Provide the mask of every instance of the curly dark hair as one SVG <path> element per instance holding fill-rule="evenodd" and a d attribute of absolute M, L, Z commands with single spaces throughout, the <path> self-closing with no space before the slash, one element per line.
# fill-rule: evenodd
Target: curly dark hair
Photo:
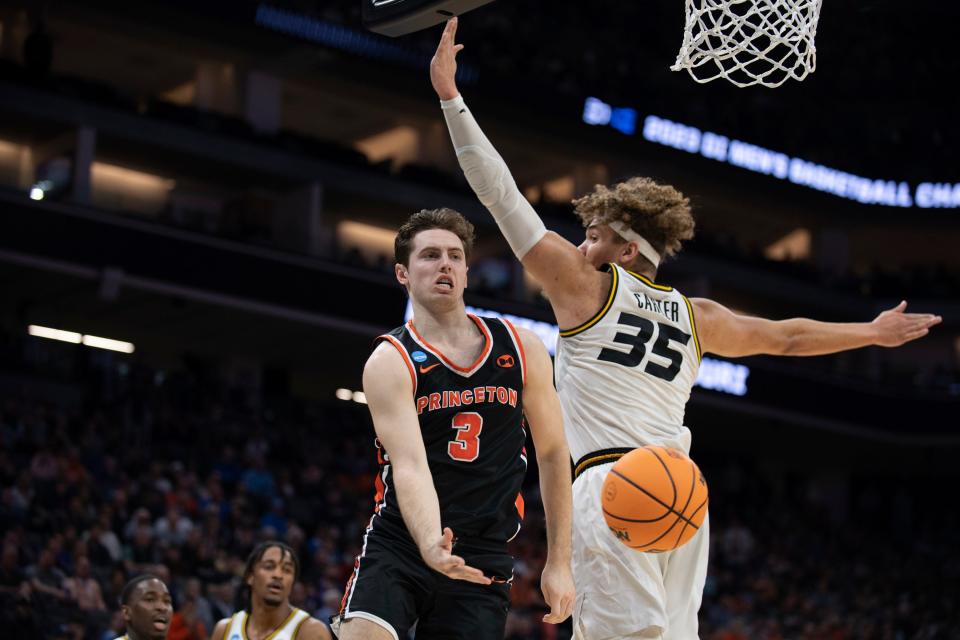
<path fill-rule="evenodd" d="M 695 224 L 692 214 L 689 199 L 672 186 L 659 184 L 647 177 L 634 177 L 609 187 L 596 184 L 594 191 L 572 201 L 576 212 L 585 228 L 595 221 L 604 224 L 619 220 L 627 224 L 636 232 L 645 238 L 664 258 L 674 255 L 679 252 L 682 242 L 693 238 Z"/>
<path fill-rule="evenodd" d="M 395 239 L 395 259 L 397 263 L 409 266 L 409 259 L 413 238 L 420 232 L 431 229 L 443 229 L 451 232 L 458 236 L 463 243 L 465 259 L 469 259 L 475 240 L 474 225 L 458 212 L 447 207 L 437 209 L 424 209 L 412 215 L 400 228 Z"/>

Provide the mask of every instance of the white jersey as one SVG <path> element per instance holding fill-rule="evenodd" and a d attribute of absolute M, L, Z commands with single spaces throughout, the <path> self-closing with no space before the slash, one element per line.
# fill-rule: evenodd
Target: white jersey
<path fill-rule="evenodd" d="M 269 640 L 295 640 L 298 632 L 303 623 L 311 617 L 307 612 L 294 607 L 285 621 L 268 636 Z M 231 617 L 223 640 L 247 640 L 246 627 L 248 616 L 246 611 L 240 610 Z"/>
<path fill-rule="evenodd" d="M 555 368 L 556 382 L 564 416 L 566 434 L 573 459 L 579 462 L 585 455 L 609 449 L 630 448 L 651 444 L 673 447 L 689 453 L 690 433 L 683 423 L 686 405 L 697 376 L 701 356 L 692 308 L 687 298 L 672 288 L 654 283 L 642 276 L 611 264 L 612 287 L 604 306 L 593 318 L 577 327 L 560 332 Z"/>

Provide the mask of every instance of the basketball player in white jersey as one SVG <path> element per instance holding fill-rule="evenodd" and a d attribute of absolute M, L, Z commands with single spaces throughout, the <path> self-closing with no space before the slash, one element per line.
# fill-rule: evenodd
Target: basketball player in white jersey
<path fill-rule="evenodd" d="M 649 443 L 690 451 L 690 432 L 683 424 L 685 406 L 697 375 L 701 353 L 709 352 L 730 358 L 758 354 L 813 356 L 873 345 L 893 347 L 923 336 L 941 319 L 935 315 L 905 313 L 905 301 L 869 323 L 825 323 L 801 318 L 779 321 L 737 315 L 711 299 L 688 299 L 672 288 L 654 282 L 659 262 L 678 251 L 682 241 L 692 237 L 694 224 L 688 201 L 675 188 L 639 178 L 596 190 L 573 203 L 586 229 L 586 240 L 578 247 L 549 231 L 519 191 L 504 162 L 481 131 L 455 87 L 456 17 L 448 23 L 431 66 L 431 79 L 439 97 L 461 167 L 481 202 L 489 209 L 510 246 L 527 271 L 542 285 L 562 329 L 557 353 L 556 376 L 570 449 L 575 460 L 574 501 L 575 514 L 573 564 L 577 595 L 574 617 L 574 637 L 587 639 L 632 638 L 695 639 L 708 558 L 708 520 L 686 545 L 669 553 L 636 553 L 620 543 L 607 529 L 600 507 L 601 485 L 610 466 L 627 451 Z"/>
<path fill-rule="evenodd" d="M 260 544 L 249 554 L 238 599 L 239 610 L 231 617 L 217 622 L 210 640 L 333 640 L 333 636 L 326 624 L 312 617 L 306 612 L 290 605 L 290 595 L 299 573 L 298 559 L 291 547 L 279 541 L 268 541 Z"/>
<path fill-rule="evenodd" d="M 173 608 L 170 594 L 164 582 L 152 574 L 143 574 L 132 579 L 124 586 L 120 598 L 121 613 L 125 624 L 125 634 L 114 640 L 165 640 L 173 614 Z"/>

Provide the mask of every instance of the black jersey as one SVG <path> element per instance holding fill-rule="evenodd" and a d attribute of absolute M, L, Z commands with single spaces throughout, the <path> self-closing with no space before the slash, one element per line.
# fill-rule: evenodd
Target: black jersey
<path fill-rule="evenodd" d="M 407 365 L 414 389 L 413 400 L 417 411 L 429 466 L 438 497 L 442 526 L 451 528 L 456 536 L 502 541 L 512 539 L 519 530 L 523 515 L 523 501 L 520 492 L 527 466 L 522 401 L 526 365 L 522 345 L 515 328 L 507 321 L 468 315 L 485 337 L 485 345 L 478 359 L 466 369 L 458 367 L 419 335 L 412 321 L 379 338 L 377 342 L 388 341 L 399 350 Z M 391 474 L 389 455 L 377 441 L 380 470 L 376 483 L 376 514 L 403 523 Z"/>

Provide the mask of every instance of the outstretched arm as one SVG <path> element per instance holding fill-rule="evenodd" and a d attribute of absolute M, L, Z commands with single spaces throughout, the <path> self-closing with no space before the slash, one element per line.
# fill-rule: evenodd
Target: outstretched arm
<path fill-rule="evenodd" d="M 547 536 L 547 558 L 541 580 L 541 586 L 546 603 L 550 606 L 550 611 L 544 618 L 545 622 L 556 624 L 563 622 L 571 614 L 575 599 L 575 590 L 571 569 L 572 486 L 569 449 L 564 435 L 562 413 L 558 397 L 553 384 L 553 370 L 549 355 L 539 338 L 531 331 L 519 329 L 527 363 L 527 380 L 524 390 L 524 411 L 533 436 L 540 476 L 540 487 L 545 512 Z"/>
<path fill-rule="evenodd" d="M 448 528 L 441 529 L 439 502 L 429 467 L 413 399 L 413 386 L 407 367 L 399 353 L 392 345 L 382 342 L 367 361 L 363 375 L 363 385 L 377 436 L 389 455 L 397 498 L 403 519 L 423 558 L 427 565 L 451 578 L 489 585 L 490 581 L 479 569 L 467 566 L 462 558 L 452 555 L 453 532 Z"/>
<path fill-rule="evenodd" d="M 459 162 L 469 183 L 483 205 L 490 211 L 511 248 L 526 269 L 544 288 L 562 325 L 570 326 L 593 314 L 597 308 L 589 308 L 585 313 L 578 311 L 586 298 L 593 306 L 593 300 L 606 292 L 606 282 L 574 245 L 555 233 L 547 231 L 540 218 L 519 190 L 505 162 L 484 134 L 467 107 L 456 86 L 456 55 L 464 46 L 455 43 L 457 20 L 456 16 L 448 21 L 430 68 L 431 81 L 438 95 Z"/>
<path fill-rule="evenodd" d="M 883 312 L 870 323 L 843 323 L 823 322 L 802 318 L 775 321 L 736 314 L 720 304 L 708 299 L 695 298 L 690 300 L 694 310 L 702 351 L 728 357 L 738 357 L 762 354 L 796 356 L 811 356 L 829 354 L 873 345 L 895 347 L 927 335 L 930 328 L 941 322 L 941 317 L 930 314 L 905 314 L 906 302 L 902 302 L 894 308 Z"/>

